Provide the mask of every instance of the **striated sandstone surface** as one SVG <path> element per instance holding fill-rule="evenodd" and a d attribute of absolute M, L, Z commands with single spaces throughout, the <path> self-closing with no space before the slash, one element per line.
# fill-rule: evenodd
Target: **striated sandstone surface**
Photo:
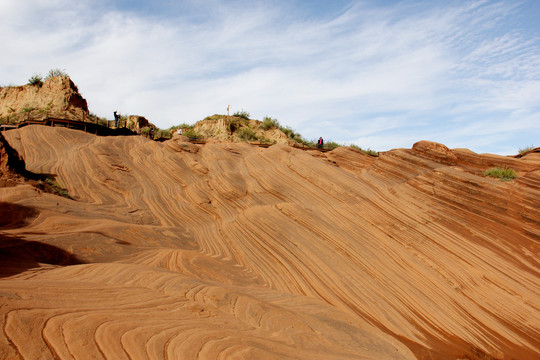
<path fill-rule="evenodd" d="M 351 148 L 339 148 L 325 154 L 295 149 L 279 144 L 266 149 L 239 143 L 212 142 L 199 146 L 184 142 L 181 136 L 160 144 L 141 137 L 99 137 L 69 129 L 31 126 L 4 133 L 8 143 L 21 154 L 30 172 L 56 174 L 58 184 L 67 189 L 74 200 L 43 193 L 28 185 L 0 188 L 0 359 L 538 359 L 540 348 L 540 160 L 533 153 L 519 159 L 476 153 L 421 141 L 411 149 L 395 149 L 375 159 Z M 480 175 L 490 166 L 514 167 L 520 178 L 506 183 Z"/>
<path fill-rule="evenodd" d="M 59 116 L 75 120 L 81 120 L 88 115 L 88 108 L 86 100 L 82 97 L 74 83 L 66 76 L 56 76 L 45 80 L 42 86 L 35 86 L 31 85 L 4 87 L 0 89 L 0 118 L 5 122 L 15 122 L 29 118 L 42 118 L 47 115 L 54 116 Z"/>

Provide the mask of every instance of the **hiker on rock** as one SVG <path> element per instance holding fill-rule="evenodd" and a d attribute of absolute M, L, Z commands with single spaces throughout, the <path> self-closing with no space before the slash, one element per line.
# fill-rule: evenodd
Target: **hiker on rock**
<path fill-rule="evenodd" d="M 118 127 L 118 124 L 120 117 L 117 113 L 117 111 L 114 111 L 115 127 Z"/>
<path fill-rule="evenodd" d="M 322 149 L 324 144 L 323 138 L 321 136 L 318 141 L 317 146 L 320 149 Z"/>

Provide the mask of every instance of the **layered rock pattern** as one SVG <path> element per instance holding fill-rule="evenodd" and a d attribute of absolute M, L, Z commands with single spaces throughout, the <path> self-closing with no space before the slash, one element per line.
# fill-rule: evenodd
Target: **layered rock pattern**
<path fill-rule="evenodd" d="M 7 132 L 5 137 L 34 173 L 57 174 L 56 180 L 74 200 L 40 192 L 31 186 L 0 188 L 0 201 L 4 213 L 0 225 L 2 277 L 0 281 L 0 357 L 7 359 L 57 358 L 62 359 L 177 359 L 537 359 L 540 352 L 540 160 L 532 153 L 519 159 L 476 153 L 421 141 L 411 149 L 397 149 L 375 158 L 345 147 L 324 154 L 275 145 L 267 149 L 241 144 L 217 143 L 195 146 L 178 137 L 160 144 L 140 137 L 98 137 L 73 130 L 31 126 Z M 481 175 L 491 166 L 514 167 L 520 178 L 506 183 Z"/>

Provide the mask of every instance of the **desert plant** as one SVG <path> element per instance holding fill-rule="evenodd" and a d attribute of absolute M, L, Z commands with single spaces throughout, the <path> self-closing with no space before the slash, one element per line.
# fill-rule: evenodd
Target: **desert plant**
<path fill-rule="evenodd" d="M 532 146 L 528 146 L 522 149 L 520 147 L 519 151 L 519 154 L 523 154 L 529 151 L 534 149 L 535 147 L 531 145 Z"/>
<path fill-rule="evenodd" d="M 235 117 L 237 117 L 242 118 L 246 120 L 250 120 L 249 119 L 251 115 L 250 113 L 242 109 L 241 111 L 238 111 L 232 115 Z"/>
<path fill-rule="evenodd" d="M 242 117 L 234 117 L 228 120 L 229 133 L 233 133 L 235 132 L 239 129 L 243 127 L 248 126 L 249 122 L 250 121 Z"/>
<path fill-rule="evenodd" d="M 487 170 L 483 172 L 483 175 L 501 179 L 503 181 L 508 181 L 517 178 L 517 175 L 514 169 L 508 168 L 495 167 Z"/>
<path fill-rule="evenodd" d="M 47 79 L 58 76 L 68 76 L 68 75 L 65 71 L 58 68 L 54 68 L 56 69 L 51 69 L 48 73 L 46 77 L 46 79 Z"/>
<path fill-rule="evenodd" d="M 333 141 L 327 141 L 329 142 L 325 142 L 323 146 L 323 149 L 332 150 L 337 148 L 341 146 L 343 146 Z"/>
<path fill-rule="evenodd" d="M 306 140 L 306 142 L 304 144 L 309 147 L 314 148 L 317 146 L 317 141 L 313 140 Z"/>
<path fill-rule="evenodd" d="M 292 139 L 293 140 L 298 143 L 303 144 L 307 144 L 308 142 L 307 140 L 302 137 L 299 133 L 295 133 Z"/>
<path fill-rule="evenodd" d="M 106 118 L 101 117 L 94 113 L 90 113 L 89 116 L 89 121 L 97 123 L 99 125 L 103 126 L 107 126 L 108 122 Z M 49 109 L 46 110 L 50 110 L 50 107 Z"/>
<path fill-rule="evenodd" d="M 308 141 L 303 138 L 300 134 L 294 131 L 291 127 L 287 126 L 278 126 L 279 130 L 280 130 L 290 139 L 298 143 L 307 144 L 308 144 Z"/>
<path fill-rule="evenodd" d="M 194 127 L 195 126 L 191 125 L 185 123 L 181 123 L 183 124 L 173 126 L 169 128 L 169 131 L 174 132 L 175 130 L 182 129 L 193 129 Z"/>
<path fill-rule="evenodd" d="M 156 136 L 159 140 L 159 138 L 170 139 L 172 136 L 172 134 L 170 130 L 164 130 L 160 129 L 156 131 Z"/>
<path fill-rule="evenodd" d="M 148 136 L 150 132 L 150 127 L 148 126 L 141 128 L 141 135 L 146 136 Z"/>
<path fill-rule="evenodd" d="M 191 140 L 198 140 L 200 137 L 200 135 L 192 129 L 187 129 L 185 130 L 184 130 L 182 135 L 187 137 Z"/>
<path fill-rule="evenodd" d="M 29 85 L 41 87 L 43 84 L 43 78 L 42 76 L 38 74 L 34 74 L 33 76 L 29 78 L 28 83 Z"/>
<path fill-rule="evenodd" d="M 261 126 L 260 124 L 261 129 L 265 131 L 268 130 L 275 128 L 279 128 L 280 126 L 279 121 L 270 117 L 266 116 L 267 117 L 264 117 Z"/>
<path fill-rule="evenodd" d="M 287 126 L 285 127 L 282 126 L 279 128 L 287 137 L 292 138 L 294 137 L 294 133 L 295 134 L 293 129 Z"/>
<path fill-rule="evenodd" d="M 246 141 L 257 140 L 258 138 L 254 131 L 249 127 L 241 127 L 237 132 L 237 136 L 238 134 L 239 138 Z"/>
<path fill-rule="evenodd" d="M 69 194 L 68 190 L 64 188 L 57 182 L 53 176 L 50 176 L 45 179 L 45 187 L 47 191 L 53 194 L 57 195 L 62 196 L 69 199 L 73 199 Z"/>
<path fill-rule="evenodd" d="M 203 120 L 216 120 L 221 118 L 226 117 L 226 115 L 214 114 L 215 115 L 210 115 L 204 118 Z"/>
<path fill-rule="evenodd" d="M 0 124 L 3 125 L 12 125 L 16 123 L 17 122 L 17 118 L 15 114 L 9 114 L 3 117 L 0 117 Z"/>
<path fill-rule="evenodd" d="M 269 139 L 265 137 L 259 137 L 259 139 L 258 139 L 261 143 L 266 144 L 273 144 L 274 142 L 274 140 Z"/>
<path fill-rule="evenodd" d="M 361 151 L 368 155 L 378 157 L 379 155 L 380 154 L 376 151 L 372 150 L 368 148 L 367 150 L 362 149 Z"/>
<path fill-rule="evenodd" d="M 373 156 L 379 156 L 378 152 L 370 149 L 363 149 L 357 145 L 355 144 L 349 144 L 351 145 L 347 145 L 350 147 L 360 151 L 368 155 Z"/>

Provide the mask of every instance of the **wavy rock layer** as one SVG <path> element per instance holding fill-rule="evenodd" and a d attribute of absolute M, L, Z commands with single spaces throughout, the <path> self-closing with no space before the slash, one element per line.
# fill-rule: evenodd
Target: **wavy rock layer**
<path fill-rule="evenodd" d="M 73 200 L 40 192 L 29 185 L 0 189 L 0 224 L 2 276 L 0 280 L 0 357 L 6 359 L 58 358 L 63 359 L 447 359 L 537 359 L 540 352 L 540 159 L 533 154 L 518 159 L 481 154 L 422 141 L 410 149 L 394 150 L 374 159 L 347 147 L 324 154 L 305 152 L 279 144 L 265 149 L 242 144 L 210 143 L 200 147 L 175 139 L 159 144 L 140 137 L 100 137 L 62 128 L 27 127 L 5 133 L 6 138 L 25 160 L 29 171 L 56 175 L 58 185 L 68 190 Z M 514 167 L 519 180 L 504 182 L 480 175 L 491 166 Z"/>

